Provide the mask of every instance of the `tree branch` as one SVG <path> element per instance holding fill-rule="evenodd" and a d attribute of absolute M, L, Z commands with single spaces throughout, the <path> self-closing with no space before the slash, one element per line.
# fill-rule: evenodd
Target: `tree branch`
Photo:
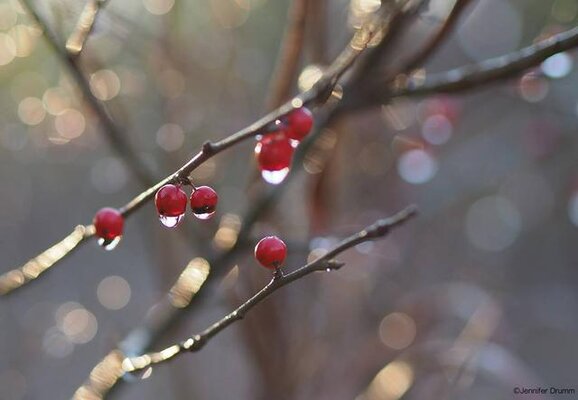
<path fill-rule="evenodd" d="M 303 48 L 307 13 L 309 0 L 293 0 L 289 12 L 289 17 L 282 44 L 283 43 L 270 84 L 269 98 L 267 100 L 267 109 L 273 109 L 279 106 L 290 96 L 292 84 L 298 69 L 300 56 Z"/>
<path fill-rule="evenodd" d="M 217 142 L 205 142 L 200 151 L 178 170 L 144 191 L 135 197 L 119 209 L 123 216 L 127 218 L 153 198 L 158 189 L 166 184 L 188 182 L 190 174 L 204 162 L 223 151 L 239 143 L 263 133 L 271 123 L 285 115 L 294 109 L 304 105 L 313 107 L 322 105 L 327 101 L 341 76 L 348 70 L 374 37 L 378 29 L 378 24 L 373 21 L 356 32 L 348 45 L 325 72 L 321 79 L 309 90 L 281 106 L 247 127 Z M 0 286 L 10 289 L 0 294 L 6 294 L 20 287 L 31 280 L 14 280 L 14 276 L 19 276 L 18 271 L 22 271 L 24 266 L 0 275 Z M 60 257 L 54 259 L 46 265 L 42 272 L 47 270 L 68 254 L 62 246 L 59 250 Z M 89 224 L 84 239 L 87 239 L 94 235 L 94 228 Z"/>
<path fill-rule="evenodd" d="M 140 183 L 145 187 L 151 185 L 154 181 L 152 172 L 149 169 L 134 152 L 122 132 L 109 115 L 101 102 L 93 94 L 88 83 L 75 60 L 74 56 L 70 54 L 67 50 L 59 45 L 58 40 L 45 21 L 31 4 L 30 0 L 19 0 L 25 9 L 26 9 L 33 20 L 41 29 L 47 42 L 59 59 L 64 63 L 72 77 L 81 91 L 87 104 L 97 117 L 103 129 L 105 136 L 114 150 L 120 155 Z"/>
<path fill-rule="evenodd" d="M 361 243 L 386 236 L 390 231 L 406 222 L 417 214 L 416 206 L 410 206 L 391 217 L 380 220 L 342 241 L 324 255 L 288 274 L 277 273 L 270 282 L 252 297 L 236 309 L 203 331 L 194 335 L 182 342 L 169 347 L 159 352 L 151 353 L 136 357 L 125 358 L 121 364 L 125 372 L 134 372 L 142 370 L 156 364 L 164 363 L 185 352 L 195 352 L 201 350 L 212 338 L 235 322 L 244 318 L 249 311 L 279 289 L 314 272 L 336 270 L 342 267 L 344 263 L 335 260 L 334 258 L 341 253 Z"/>
<path fill-rule="evenodd" d="M 438 29 L 424 46 L 422 50 L 410 57 L 407 61 L 403 63 L 403 68 L 400 70 L 408 73 L 424 64 L 436 51 L 452 31 L 464 9 L 472 0 L 455 0 L 454 4 L 450 12 Z"/>
<path fill-rule="evenodd" d="M 410 96 L 422 96 L 443 93 L 457 93 L 514 77 L 528 69 L 536 66 L 551 56 L 574 48 L 578 46 L 578 28 L 573 28 L 532 45 L 511 53 L 474 64 L 461 67 L 441 73 L 433 74 L 420 83 L 417 79 L 409 78 L 401 81 L 392 87 L 386 88 L 380 92 L 369 93 L 366 101 L 354 103 L 352 109 L 360 109 L 370 106 L 374 106 L 386 102 L 395 97 Z M 383 85 L 375 84 L 379 87 Z"/>
<path fill-rule="evenodd" d="M 75 29 L 69 37 L 66 43 L 66 49 L 71 56 L 78 57 L 83 49 L 96 22 L 97 17 L 100 11 L 108 2 L 108 0 L 88 0 L 85 5 L 78 19 Z"/>

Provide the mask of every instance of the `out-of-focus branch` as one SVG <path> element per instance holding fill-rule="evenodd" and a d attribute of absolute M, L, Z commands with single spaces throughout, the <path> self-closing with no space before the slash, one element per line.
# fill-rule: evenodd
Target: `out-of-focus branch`
<path fill-rule="evenodd" d="M 58 40 L 54 34 L 48 27 L 49 26 L 32 5 L 30 0 L 20 0 L 22 4 L 34 21 L 41 29 L 47 42 L 59 59 L 64 63 L 83 95 L 86 103 L 97 117 L 102 127 L 106 138 L 114 150 L 120 155 L 122 159 L 128 166 L 139 182 L 145 187 L 151 185 L 154 181 L 152 172 L 149 169 L 135 153 L 121 130 L 112 119 L 102 104 L 93 94 L 87 81 L 81 71 L 73 56 L 63 47 L 59 45 Z"/>
<path fill-rule="evenodd" d="M 325 65 L 328 61 L 328 57 L 327 52 L 328 48 L 327 44 L 328 26 L 327 22 L 328 18 L 328 7 L 327 0 L 315 0 L 308 3 L 307 28 L 307 38 L 306 42 L 308 46 L 307 51 L 309 58 L 314 64 Z"/>
<path fill-rule="evenodd" d="M 474 64 L 461 67 L 441 73 L 432 74 L 424 79 L 410 78 L 397 81 L 389 88 L 376 83 L 375 87 L 382 89 L 368 94 L 367 98 L 360 102 L 354 100 L 353 109 L 359 109 L 377 105 L 396 97 L 409 96 L 422 96 L 441 93 L 457 93 L 514 77 L 527 70 L 538 65 L 546 59 L 558 53 L 572 49 L 578 46 L 578 28 L 573 28 L 532 45 L 511 53 Z"/>
<path fill-rule="evenodd" d="M 151 353 L 136 357 L 126 358 L 121 365 L 126 372 L 133 372 L 145 369 L 152 365 L 166 362 L 185 352 L 195 352 L 200 350 L 216 335 L 235 322 L 242 319 L 254 307 L 279 289 L 314 272 L 335 270 L 341 268 L 344 264 L 334 259 L 337 255 L 358 244 L 386 236 L 390 231 L 406 222 L 416 214 L 418 209 L 414 206 L 410 206 L 389 218 L 381 219 L 357 233 L 345 239 L 325 254 L 308 264 L 286 275 L 277 272 L 271 281 L 252 297 L 236 309 L 203 331 L 190 337 L 181 343 L 169 347 L 159 352 Z"/>
<path fill-rule="evenodd" d="M 446 19 L 445 19 L 437 30 L 424 45 L 421 51 L 416 53 L 403 63 L 402 71 L 409 72 L 421 66 L 430 58 L 453 30 L 461 14 L 471 1 L 472 0 L 455 0 L 454 4 Z"/>
<path fill-rule="evenodd" d="M 304 42 L 307 11 L 309 0 L 293 0 L 289 12 L 289 16 L 282 44 L 274 72 L 270 83 L 269 96 L 267 100 L 267 109 L 273 109 L 281 105 L 291 95 L 291 88 L 298 70 L 299 62 Z"/>
<path fill-rule="evenodd" d="M 70 55 L 76 57 L 80 55 L 89 37 L 96 22 L 96 20 L 100 10 L 108 3 L 108 0 L 88 0 L 85 5 L 79 17 L 74 30 L 66 42 L 66 49 Z"/>

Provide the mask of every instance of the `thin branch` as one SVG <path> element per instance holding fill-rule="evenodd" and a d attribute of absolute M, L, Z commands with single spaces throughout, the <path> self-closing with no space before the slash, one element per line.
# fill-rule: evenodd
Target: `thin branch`
<path fill-rule="evenodd" d="M 289 12 L 289 17 L 283 39 L 282 45 L 270 85 L 270 94 L 267 100 L 267 109 L 273 109 L 279 106 L 290 96 L 292 85 L 298 70 L 300 56 L 303 48 L 307 13 L 309 0 L 293 0 Z"/>
<path fill-rule="evenodd" d="M 408 79 L 399 83 L 391 88 L 385 88 L 380 92 L 368 93 L 368 98 L 363 102 L 358 103 L 353 106 L 354 110 L 383 103 L 395 97 L 410 96 L 422 96 L 443 93 L 456 93 L 515 77 L 527 70 L 538 65 L 548 58 L 558 53 L 578 47 L 578 28 L 573 28 L 532 45 L 511 53 L 474 64 L 461 67 L 441 73 L 433 74 L 420 83 L 417 79 Z"/>
<path fill-rule="evenodd" d="M 450 12 L 438 29 L 423 47 L 421 51 L 416 53 L 403 63 L 402 71 L 409 72 L 423 65 L 436 51 L 444 42 L 455 26 L 460 16 L 471 0 L 455 0 L 454 4 Z"/>
<path fill-rule="evenodd" d="M 127 164 L 140 183 L 144 186 L 149 186 L 154 182 L 153 175 L 149 169 L 135 153 L 121 130 L 115 123 L 109 115 L 101 102 L 93 94 L 87 81 L 81 71 L 73 56 L 64 48 L 59 45 L 58 40 L 45 21 L 31 4 L 30 0 L 20 0 L 22 5 L 26 9 L 33 20 L 41 29 L 47 42 L 57 56 L 65 65 L 82 93 L 87 104 L 97 117 L 109 142 L 112 147 L 122 158 Z"/>
<path fill-rule="evenodd" d="M 285 115 L 294 109 L 305 105 L 313 107 L 322 105 L 327 101 L 339 79 L 353 64 L 374 37 L 377 31 L 377 24 L 373 23 L 365 26 L 356 32 L 348 45 L 325 72 L 321 79 L 309 90 L 294 98 L 249 126 L 217 142 L 206 141 L 200 151 L 178 170 L 144 191 L 118 209 L 126 219 L 153 198 L 158 189 L 166 184 L 188 182 L 190 174 L 204 162 L 223 151 L 239 143 L 263 133 L 271 123 Z M 14 271 L 22 271 L 23 266 L 0 276 L 0 287 L 13 288 L 2 294 L 8 294 L 13 290 L 22 286 L 15 283 L 13 277 L 19 275 Z M 94 230 L 90 229 L 85 240 L 94 235 Z M 64 255 L 49 265 L 52 266 L 66 255 Z"/>
<path fill-rule="evenodd" d="M 96 22 L 97 17 L 100 11 L 108 2 L 108 0 L 88 0 L 85 5 L 77 21 L 75 28 L 69 37 L 66 43 L 66 49 L 72 57 L 78 57 L 84 48 Z"/>
<path fill-rule="evenodd" d="M 315 0 L 308 3 L 307 27 L 307 41 L 306 39 L 308 56 L 312 63 L 320 65 L 326 65 L 328 58 L 327 52 L 328 48 L 327 44 L 328 34 L 328 7 L 327 0 Z"/>
<path fill-rule="evenodd" d="M 61 241 L 34 258 L 30 260 L 20 268 L 8 272 L 0 277 L 0 295 L 6 294 L 18 288 L 35 279 L 66 256 L 92 236 L 94 227 L 90 226 L 85 226 L 79 225 L 66 237 Z"/>
<path fill-rule="evenodd" d="M 249 311 L 279 289 L 314 272 L 336 270 L 342 267 L 344 263 L 334 260 L 337 255 L 361 243 L 386 236 L 390 231 L 406 222 L 417 214 L 416 206 L 410 206 L 391 217 L 380 220 L 342 241 L 324 255 L 288 274 L 276 273 L 271 281 L 252 297 L 236 309 L 203 331 L 190 337 L 181 343 L 169 347 L 159 352 L 151 353 L 136 357 L 126 358 L 121 365 L 126 372 L 134 372 L 142 370 L 156 364 L 164 363 L 185 352 L 195 352 L 201 350 L 212 338 L 235 322 L 244 318 Z"/>

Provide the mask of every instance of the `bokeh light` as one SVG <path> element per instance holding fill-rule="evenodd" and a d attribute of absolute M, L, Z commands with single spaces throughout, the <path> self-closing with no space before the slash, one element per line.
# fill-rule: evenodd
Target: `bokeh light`
<path fill-rule="evenodd" d="M 179 125 L 172 123 L 167 123 L 160 127 L 156 135 L 156 141 L 159 146 L 164 150 L 168 152 L 172 152 L 177 150 L 181 148 L 184 142 L 185 138 L 183 128 Z"/>
<path fill-rule="evenodd" d="M 143 0 L 143 5 L 147 11 L 154 15 L 162 15 L 166 14 L 171 11 L 174 5 L 175 1 L 173 0 Z"/>
<path fill-rule="evenodd" d="M 379 335 L 381 340 L 384 345 L 395 350 L 403 350 L 412 344 L 417 334 L 417 329 L 414 320 L 407 314 L 399 312 L 395 312 L 385 316 L 382 320 L 379 326 Z"/>
<path fill-rule="evenodd" d="M 465 228 L 467 236 L 471 243 L 479 249 L 492 252 L 500 251 L 505 249 L 512 245 L 521 232 L 522 226 L 522 222 L 520 214 L 516 206 L 509 200 L 503 197 L 497 196 L 488 196 L 478 200 L 471 205 L 466 216 Z"/>
<path fill-rule="evenodd" d="M 97 287 L 97 293 L 98 301 L 106 308 L 110 310 L 119 310 L 125 307 L 129 303 L 131 296 L 131 288 L 128 282 L 123 278 L 119 276 L 108 276 L 99 283 Z"/>
<path fill-rule="evenodd" d="M 119 94 L 121 87 L 120 79 L 114 71 L 107 69 L 103 69 L 92 74 L 90 78 L 90 86 L 93 93 L 97 98 L 104 101 L 111 100 Z"/>
<path fill-rule="evenodd" d="M 18 115 L 21 121 L 26 124 L 31 126 L 40 124 L 44 120 L 46 113 L 41 100 L 35 97 L 27 97 L 20 102 L 18 106 Z"/>
<path fill-rule="evenodd" d="M 431 180 L 435 175 L 438 169 L 437 162 L 431 154 L 421 149 L 414 149 L 406 152 L 401 155 L 398 160 L 397 165 L 398 172 L 402 179 L 411 184 L 422 184 Z"/>
<path fill-rule="evenodd" d="M 568 53 L 563 52 L 554 55 L 548 58 L 542 63 L 541 68 L 545 75 L 551 78 L 557 79 L 562 78 L 568 75 L 571 71 L 573 67 L 573 61 L 571 57 Z"/>

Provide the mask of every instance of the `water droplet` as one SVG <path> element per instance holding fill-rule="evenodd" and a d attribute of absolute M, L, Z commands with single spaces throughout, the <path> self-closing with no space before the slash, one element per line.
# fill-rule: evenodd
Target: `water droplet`
<path fill-rule="evenodd" d="M 183 218 L 184 214 L 180 214 L 182 215 L 174 216 L 169 216 L 159 215 L 159 219 L 161 223 L 162 224 L 166 227 L 169 228 L 173 228 L 177 226 Z"/>
<path fill-rule="evenodd" d="M 197 218 L 201 220 L 206 220 L 212 217 L 215 213 L 215 211 L 211 211 L 213 212 L 199 213 L 193 213 L 193 215 Z"/>
<path fill-rule="evenodd" d="M 122 236 L 118 236 L 113 239 L 109 239 L 99 238 L 98 240 L 98 244 L 105 249 L 105 250 L 110 251 L 116 248 L 122 238 Z"/>
<path fill-rule="evenodd" d="M 329 267 L 327 269 L 326 267 L 326 272 L 330 272 L 334 270 L 333 269 Z"/>
<path fill-rule="evenodd" d="M 289 172 L 289 168 L 287 167 L 280 170 L 273 171 L 263 170 L 262 169 L 261 174 L 264 180 L 269 183 L 272 184 L 276 185 L 281 183 L 285 179 Z"/>
<path fill-rule="evenodd" d="M 290 141 L 291 145 L 293 148 L 297 148 L 300 142 L 300 141 L 295 139 L 291 139 Z"/>

